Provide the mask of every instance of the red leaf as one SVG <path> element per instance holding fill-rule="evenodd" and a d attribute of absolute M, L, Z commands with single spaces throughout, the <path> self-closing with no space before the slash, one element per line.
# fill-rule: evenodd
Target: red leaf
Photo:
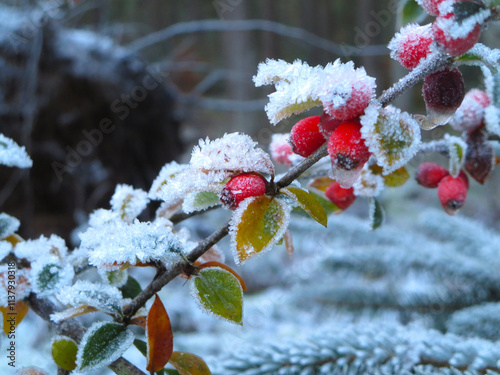
<path fill-rule="evenodd" d="M 246 284 L 239 274 L 236 273 L 233 269 L 226 265 L 222 263 L 215 261 L 210 261 L 202 264 L 199 268 L 201 269 L 209 267 L 218 267 L 224 269 L 229 272 L 233 274 L 238 280 L 239 281 L 243 291 L 246 292 L 247 290 Z"/>
<path fill-rule="evenodd" d="M 130 324 L 136 325 L 141 327 L 144 329 L 146 329 L 146 324 L 147 320 L 146 316 L 139 316 L 135 318 L 133 318 L 130 322 Z"/>
<path fill-rule="evenodd" d="M 147 371 L 154 373 L 160 371 L 168 363 L 173 351 L 173 335 L 169 318 L 163 304 L 158 296 L 156 294 L 154 302 L 148 314 L 146 326 L 147 342 L 148 346 L 147 355 Z"/>

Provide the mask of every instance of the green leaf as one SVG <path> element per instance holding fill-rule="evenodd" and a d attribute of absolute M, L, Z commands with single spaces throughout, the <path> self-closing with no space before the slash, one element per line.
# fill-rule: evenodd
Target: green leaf
<path fill-rule="evenodd" d="M 144 341 L 139 339 L 135 339 L 133 343 L 136 348 L 147 358 L 147 343 Z"/>
<path fill-rule="evenodd" d="M 98 322 L 93 324 L 85 334 L 78 349 L 77 358 L 77 372 L 83 372 L 107 366 L 120 357 L 132 344 L 134 340 L 134 334 L 123 325 L 118 323 L 106 322 Z"/>
<path fill-rule="evenodd" d="M 123 298 L 127 298 L 134 299 L 142 290 L 141 286 L 137 280 L 130 276 L 128 276 L 127 281 L 119 290 L 122 292 Z"/>
<path fill-rule="evenodd" d="M 210 375 L 211 373 L 209 369 L 204 360 L 200 357 L 190 353 L 180 352 L 173 352 L 169 362 L 172 365 L 179 371 L 180 375 Z"/>
<path fill-rule="evenodd" d="M 382 224 L 384 220 L 384 212 L 382 207 L 376 198 L 371 198 L 370 201 L 370 215 L 371 229 L 374 230 L 380 227 Z"/>
<path fill-rule="evenodd" d="M 113 270 L 115 271 L 110 271 L 105 273 L 108 281 L 112 286 L 120 287 L 125 285 L 128 279 L 128 271 L 126 270 Z"/>
<path fill-rule="evenodd" d="M 200 307 L 206 312 L 234 323 L 242 325 L 243 309 L 243 291 L 239 281 L 232 273 L 218 267 L 208 267 L 200 270 L 198 275 L 194 278 L 191 285 L 193 295 L 198 302 Z"/>
<path fill-rule="evenodd" d="M 385 185 L 389 187 L 398 187 L 403 185 L 410 178 L 410 174 L 408 172 L 405 167 L 401 167 L 392 173 L 386 176 L 383 176 Z"/>
<path fill-rule="evenodd" d="M 399 28 L 409 23 L 419 23 L 423 21 L 427 16 L 426 12 L 423 9 L 415 0 L 399 0 L 398 11 L 397 25 Z"/>
<path fill-rule="evenodd" d="M 281 193 L 285 194 L 290 197 L 294 199 L 304 211 L 308 213 L 311 217 L 323 226 L 327 227 L 327 215 L 325 210 L 319 201 L 315 197 L 314 195 L 306 191 L 299 188 L 291 187 L 281 189 Z"/>
<path fill-rule="evenodd" d="M 451 175 L 455 178 L 459 175 L 461 169 L 465 162 L 465 157 L 467 145 L 461 138 L 452 136 L 448 136 L 445 138 L 448 144 L 449 156 L 449 170 Z"/>
<path fill-rule="evenodd" d="M 193 200 L 192 207 L 195 210 L 202 210 L 221 204 L 220 200 L 217 194 L 217 193 L 206 191 L 202 192 L 200 192 L 196 194 Z"/>
<path fill-rule="evenodd" d="M 270 250 L 273 245 L 283 236 L 288 226 L 290 210 L 290 206 L 281 199 L 264 196 L 245 199 L 234 212 L 230 225 L 230 233 L 234 256 L 236 264 L 241 264 L 258 254 Z"/>
<path fill-rule="evenodd" d="M 15 233 L 18 229 L 20 225 L 20 224 L 19 220 L 5 213 L 0 213 L 0 239 L 3 239 Z"/>
<path fill-rule="evenodd" d="M 76 368 L 77 346 L 75 342 L 68 338 L 63 339 L 55 340 L 52 345 L 52 355 L 54 360 L 59 367 L 70 372 Z"/>

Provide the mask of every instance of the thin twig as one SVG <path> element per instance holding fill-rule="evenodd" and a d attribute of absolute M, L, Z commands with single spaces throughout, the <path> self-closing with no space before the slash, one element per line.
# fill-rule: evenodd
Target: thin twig
<path fill-rule="evenodd" d="M 339 44 L 327 39 L 322 38 L 301 28 L 289 26 L 284 24 L 272 21 L 259 19 L 230 21 L 226 20 L 211 19 L 178 23 L 148 35 L 131 43 L 125 47 L 136 52 L 153 45 L 167 40 L 178 35 L 197 32 L 216 31 L 236 32 L 237 31 L 264 31 L 274 33 L 285 37 L 297 39 L 308 44 L 327 51 L 338 56 L 383 56 L 389 54 L 386 45 L 372 45 L 359 48 L 349 45 Z"/>

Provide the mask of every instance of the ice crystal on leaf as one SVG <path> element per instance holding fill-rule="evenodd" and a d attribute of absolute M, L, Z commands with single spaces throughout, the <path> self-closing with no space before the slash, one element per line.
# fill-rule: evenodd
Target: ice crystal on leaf
<path fill-rule="evenodd" d="M 464 163 L 467 152 L 467 143 L 462 139 L 458 137 L 452 136 L 445 134 L 444 139 L 448 147 L 449 155 L 449 170 L 451 175 L 455 178 L 459 175 L 461 169 Z"/>
<path fill-rule="evenodd" d="M 31 262 L 35 262 L 44 258 L 55 256 L 60 264 L 66 258 L 68 251 L 68 249 L 63 238 L 56 235 L 52 235 L 48 238 L 42 235 L 37 239 L 18 243 L 14 249 L 14 254 L 19 258 L 24 258 Z"/>
<path fill-rule="evenodd" d="M 176 175 L 184 171 L 188 167 L 185 165 L 181 165 L 174 161 L 165 165 L 161 170 L 158 176 L 153 182 L 152 186 L 149 192 L 149 198 L 152 199 L 157 199 L 155 200 L 161 199 L 162 193 L 162 187 L 167 185 Z"/>
<path fill-rule="evenodd" d="M 383 177 L 379 175 L 373 173 L 368 163 L 366 163 L 362 170 L 359 178 L 354 182 L 353 186 L 355 195 L 365 197 L 375 197 L 379 195 L 385 186 Z"/>
<path fill-rule="evenodd" d="M 32 161 L 28 155 L 24 147 L 18 145 L 11 139 L 6 137 L 0 133 L 0 165 L 5 165 L 11 167 L 26 168 L 30 168 L 32 165 Z"/>
<path fill-rule="evenodd" d="M 415 155 L 421 144 L 420 129 L 418 122 L 407 113 L 393 107 L 389 110 L 382 108 L 377 102 L 373 102 L 366 110 L 364 115 L 360 119 L 362 125 L 361 129 L 361 133 L 369 150 L 377 157 L 377 164 L 383 168 L 383 175 L 388 175 L 406 164 Z"/>
<path fill-rule="evenodd" d="M 60 291 L 56 297 L 62 303 L 73 307 L 88 306 L 110 313 L 119 313 L 121 310 L 121 306 L 122 294 L 116 287 L 103 284 L 94 284 L 88 281 L 78 280 L 75 284 Z M 55 314 L 50 318 L 54 321 L 58 321 L 62 316 Z"/>
<path fill-rule="evenodd" d="M 70 286 L 75 275 L 74 270 L 72 265 L 66 262 L 62 263 L 58 256 L 54 255 L 46 255 L 41 257 L 31 264 L 31 282 L 33 287 L 33 291 L 41 297 L 46 297 L 54 294 L 66 287 Z"/>
<path fill-rule="evenodd" d="M 148 203 L 148 197 L 146 192 L 140 189 L 135 189 L 128 185 L 118 185 L 115 190 L 115 192 L 111 199 L 111 205 L 112 211 L 119 213 L 122 220 L 130 223 L 145 209 Z"/>
<path fill-rule="evenodd" d="M 269 102 L 265 108 L 269 119 L 272 124 L 276 124 L 280 121 L 294 114 L 298 114 L 313 107 L 323 105 L 326 112 L 337 117 L 342 116 L 347 119 L 359 116 L 373 96 L 376 84 L 374 78 L 368 76 L 363 68 L 355 69 L 352 61 L 344 64 L 338 60 L 323 67 L 319 66 L 313 67 L 297 59 L 292 65 L 281 60 L 268 60 L 264 63 L 259 64 L 257 75 L 253 79 L 257 87 L 270 84 L 275 84 L 276 92 L 269 95 Z"/>
<path fill-rule="evenodd" d="M 7 237 L 15 233 L 19 229 L 20 225 L 20 221 L 14 217 L 11 216 L 5 213 L 0 213 L 0 239 L 6 238 Z"/>
<path fill-rule="evenodd" d="M 102 267 L 108 270 L 117 270 L 124 266 L 155 261 L 160 261 L 168 264 L 172 261 L 177 260 L 182 248 L 180 241 L 172 231 L 172 229 L 164 219 L 159 219 L 154 222 L 135 222 L 131 224 L 120 222 L 115 222 L 97 227 L 92 227 L 80 235 L 81 243 L 80 248 L 88 250 L 89 263 L 97 267 Z"/>

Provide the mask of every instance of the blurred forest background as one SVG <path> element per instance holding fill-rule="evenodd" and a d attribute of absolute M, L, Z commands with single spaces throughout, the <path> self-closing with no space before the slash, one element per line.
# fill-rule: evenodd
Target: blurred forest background
<path fill-rule="evenodd" d="M 252 79 L 259 63 L 267 58 L 302 59 L 311 65 L 326 64 L 340 58 L 344 61 L 351 59 L 377 79 L 379 92 L 404 74 L 404 70 L 389 58 L 386 46 L 396 28 L 397 1 L 393 0 L 282 0 L 181 0 L 100 0 L 64 1 L 2 0 L 0 8 L 0 131 L 26 146 L 35 166 L 29 171 L 1 169 L 0 206 L 7 212 L 21 219 L 23 235 L 30 237 L 42 234 L 56 233 L 68 239 L 72 229 L 86 221 L 88 212 L 106 206 L 117 182 L 147 189 L 163 164 L 173 159 L 183 161 L 199 138 L 220 136 L 226 132 L 244 131 L 266 148 L 273 133 L 288 132 L 296 119 L 284 120 L 277 128 L 270 125 L 263 110 L 269 88 L 255 88 Z M 396 103 L 406 110 L 423 113 L 419 86 L 404 96 Z M 500 210 L 478 206 L 473 214 L 496 224 Z M 480 85 L 478 69 L 463 68 L 470 87 Z M 490 30 L 482 36 L 491 47 L 499 47 L 499 30 Z M 429 138 L 441 138 L 442 128 L 427 134 Z"/>

